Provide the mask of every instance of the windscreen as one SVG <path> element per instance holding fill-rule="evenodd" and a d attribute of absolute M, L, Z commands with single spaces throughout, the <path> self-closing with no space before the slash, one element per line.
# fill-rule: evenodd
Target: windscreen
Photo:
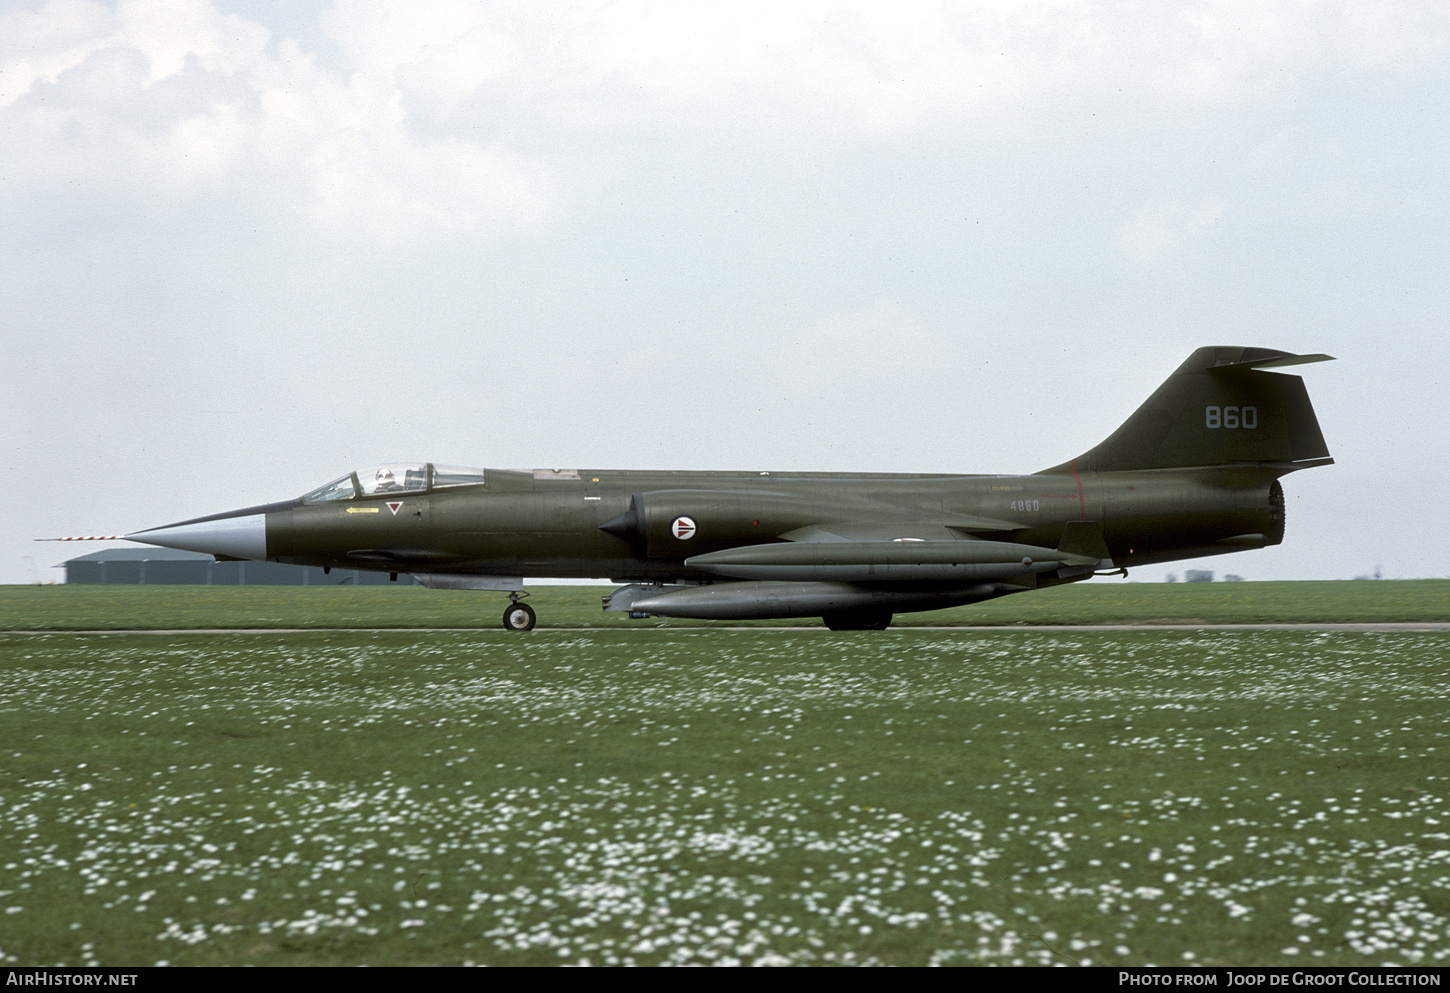
<path fill-rule="evenodd" d="M 304 495 L 302 499 L 304 503 L 315 503 L 351 499 L 357 496 L 353 474 L 350 473 Z"/>

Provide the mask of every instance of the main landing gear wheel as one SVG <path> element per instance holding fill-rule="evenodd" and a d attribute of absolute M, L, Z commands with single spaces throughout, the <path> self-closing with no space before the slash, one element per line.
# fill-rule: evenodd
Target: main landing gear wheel
<path fill-rule="evenodd" d="M 529 606 L 523 603 L 511 603 L 504 613 L 503 618 L 503 627 L 507 630 L 513 632 L 520 632 L 532 630 L 536 624 L 536 615 L 534 610 Z"/>
<path fill-rule="evenodd" d="M 861 610 L 859 611 L 845 611 L 826 614 L 822 618 L 826 626 L 832 631 L 863 630 L 884 630 L 888 628 L 893 616 L 889 611 Z"/>

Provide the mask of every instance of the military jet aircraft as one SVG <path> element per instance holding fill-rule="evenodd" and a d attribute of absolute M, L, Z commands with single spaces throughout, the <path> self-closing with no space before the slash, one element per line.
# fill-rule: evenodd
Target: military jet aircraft
<path fill-rule="evenodd" d="M 1332 358 L 1247 347 L 1200 347 L 1112 436 L 1082 455 L 1029 476 L 573 470 L 486 470 L 419 462 L 352 472 L 292 500 L 207 516 L 125 535 L 131 541 L 241 559 L 413 574 L 424 587 L 508 592 L 503 626 L 512 632 L 533 629 L 536 614 L 522 599 L 524 577 L 609 578 L 621 586 L 604 599 L 603 609 L 631 615 L 731 620 L 820 616 L 832 630 L 884 630 L 896 613 L 952 607 L 1146 565 L 1280 544 L 1285 526 L 1282 475 L 1332 463 L 1301 378 L 1266 370 Z"/>

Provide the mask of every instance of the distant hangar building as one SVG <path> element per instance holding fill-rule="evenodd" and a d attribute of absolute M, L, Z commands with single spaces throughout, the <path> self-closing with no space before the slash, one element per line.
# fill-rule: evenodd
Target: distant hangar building
<path fill-rule="evenodd" d="M 332 569 L 329 574 L 319 567 L 307 567 L 260 561 L 215 561 L 211 555 L 170 549 L 148 547 L 107 549 L 67 560 L 60 566 L 66 570 L 66 584 L 217 585 L 328 586 L 349 585 L 417 585 L 413 577 L 405 573 L 393 584 L 386 572 Z"/>

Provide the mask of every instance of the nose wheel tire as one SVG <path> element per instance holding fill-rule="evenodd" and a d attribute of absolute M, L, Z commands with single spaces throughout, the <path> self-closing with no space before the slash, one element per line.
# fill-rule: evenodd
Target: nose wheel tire
<path fill-rule="evenodd" d="M 536 615 L 534 609 L 523 603 L 511 603 L 505 611 L 503 617 L 503 629 L 513 632 L 520 632 L 532 630 L 536 624 Z"/>

